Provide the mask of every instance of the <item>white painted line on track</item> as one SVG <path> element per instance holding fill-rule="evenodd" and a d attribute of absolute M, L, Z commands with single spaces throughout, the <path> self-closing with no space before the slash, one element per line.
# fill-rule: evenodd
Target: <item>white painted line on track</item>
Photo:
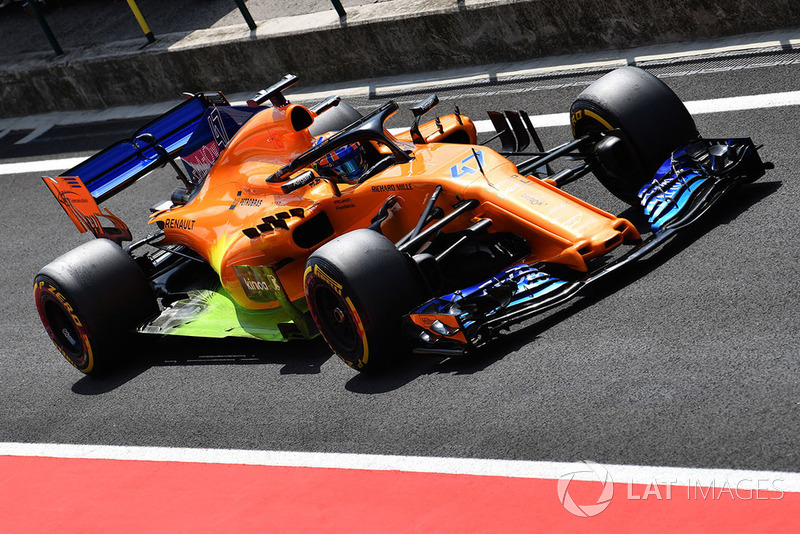
<path fill-rule="evenodd" d="M 34 140 L 44 134 L 52 128 L 55 124 L 48 124 L 35 128 L 34 130 L 24 137 L 15 142 L 14 144 L 19 145 L 26 144 Z"/>
<path fill-rule="evenodd" d="M 786 92 L 716 99 L 695 101 L 691 101 L 686 103 L 687 108 L 692 115 L 725 112 L 782 107 L 800 105 L 800 91 Z"/>
<path fill-rule="evenodd" d="M 610 70 L 626 66 L 629 62 L 625 59 L 616 59 L 610 60 L 582 63 L 578 63 L 565 66 L 555 66 L 532 68 L 500 72 L 497 75 L 497 80 L 502 81 L 522 77 L 540 76 L 549 74 L 560 73 L 571 73 L 575 71 L 594 69 L 606 69 Z"/>
<path fill-rule="evenodd" d="M 413 82 L 387 85 L 375 85 L 374 94 L 379 97 L 385 95 L 389 95 L 411 91 L 418 91 L 433 88 L 439 88 L 443 86 L 454 86 L 465 85 L 475 83 L 487 83 L 491 80 L 488 73 L 482 73 L 473 75 L 463 76 L 455 78 L 449 78 L 432 80 L 418 81 Z"/>
<path fill-rule="evenodd" d="M 530 117 L 532 123 L 535 128 L 544 128 L 551 127 L 566 126 L 570 124 L 569 113 L 558 113 L 556 114 L 552 114 L 533 116 Z M 478 133 L 494 133 L 495 131 L 493 126 L 490 120 L 480 120 L 474 121 Z"/>
<path fill-rule="evenodd" d="M 765 41 L 767 42 L 750 43 L 721 47 L 687 51 L 675 53 L 636 56 L 634 60 L 638 63 L 641 62 L 658 61 L 689 58 L 701 56 L 725 54 L 736 52 L 751 51 L 755 53 L 762 49 L 771 48 L 780 48 L 783 44 L 779 41 Z"/>
<path fill-rule="evenodd" d="M 288 89 L 284 93 L 288 100 L 297 103 L 321 101 L 332 95 L 337 95 L 341 97 L 365 97 L 370 94 L 370 90 L 369 86 L 357 85 L 353 85 L 348 87 L 336 86 L 331 86 L 325 87 L 315 90 L 313 88 L 300 90 Z M 235 106 L 245 106 L 254 93 L 236 93 L 238 94 L 227 95 L 231 104 Z"/>
<path fill-rule="evenodd" d="M 67 170 L 86 160 L 87 156 L 70 158 L 34 161 L 14 163 L 0 164 L 0 176 L 4 175 L 28 173 L 42 173 Z"/>
<path fill-rule="evenodd" d="M 685 102 L 687 109 L 694 115 L 725 112 L 795 106 L 800 105 L 800 91 L 786 92 Z M 75 166 L 87 158 L 65 158 L 27 162 L 0 164 L 0 176 L 6 175 L 28 173 L 60 172 Z M 538 115 L 531 117 L 532 122 L 536 128 L 558 127 L 568 126 L 570 122 L 568 113 Z M 487 120 L 479 120 L 474 122 L 479 133 L 488 133 L 494 131 L 491 121 Z M 396 134 L 404 129 L 391 129 Z"/>
<path fill-rule="evenodd" d="M 0 456 L 169 462 L 287 467 L 388 471 L 542 479 L 557 479 L 575 472 L 574 478 L 580 480 L 594 480 L 592 473 L 586 471 L 586 464 L 574 462 L 556 462 L 384 455 L 223 449 L 209 449 L 91 445 L 11 443 L 0 443 Z M 619 465 L 603 464 L 616 483 L 639 484 L 667 483 L 678 486 L 718 487 L 724 481 L 731 487 L 789 492 L 800 492 L 800 473 L 770 471 Z"/>

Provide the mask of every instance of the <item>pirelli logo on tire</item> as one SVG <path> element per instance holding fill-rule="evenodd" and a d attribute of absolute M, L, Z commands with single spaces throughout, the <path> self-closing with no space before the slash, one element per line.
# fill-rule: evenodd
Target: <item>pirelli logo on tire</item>
<path fill-rule="evenodd" d="M 35 295 L 40 291 L 47 291 L 57 298 L 74 322 L 76 326 L 83 327 L 79 317 L 75 313 L 72 306 L 57 288 L 50 284 L 43 281 L 34 284 Z"/>
<path fill-rule="evenodd" d="M 342 295 L 342 285 L 338 283 L 330 276 L 321 269 L 318 264 L 314 264 L 313 271 L 314 275 L 322 279 L 329 285 L 340 295 Z"/>
<path fill-rule="evenodd" d="M 590 118 L 602 125 L 606 129 L 610 130 L 615 129 L 607 120 L 598 114 L 588 109 L 573 109 L 570 114 L 570 119 L 573 135 L 575 135 L 576 124 L 584 118 Z"/>
<path fill-rule="evenodd" d="M 576 126 L 577 122 L 583 118 L 583 109 L 577 109 L 570 112 L 570 118 L 571 128 L 573 136 L 577 135 L 576 134 Z"/>

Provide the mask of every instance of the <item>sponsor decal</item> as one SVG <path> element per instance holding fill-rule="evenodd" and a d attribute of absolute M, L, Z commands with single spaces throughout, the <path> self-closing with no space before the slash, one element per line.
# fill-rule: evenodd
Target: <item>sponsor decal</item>
<path fill-rule="evenodd" d="M 175 229 L 192 230 L 195 224 L 195 220 L 186 219 L 182 218 L 167 218 L 164 222 L 164 227 L 166 228 Z"/>
<path fill-rule="evenodd" d="M 63 205 L 68 206 L 71 204 L 90 204 L 87 198 L 83 198 L 72 192 L 68 191 L 68 192 L 61 193 L 59 199 Z"/>
<path fill-rule="evenodd" d="M 350 197 L 347 197 L 334 200 L 334 209 L 339 210 L 353 208 L 355 207 L 355 205 Z"/>
<path fill-rule="evenodd" d="M 572 217 L 564 223 L 564 226 L 568 227 L 572 227 L 578 225 L 582 220 L 582 215 L 583 214 L 579 213 Z"/>
<path fill-rule="evenodd" d="M 583 115 L 583 110 L 576 110 L 571 113 L 570 117 L 570 121 L 573 129 L 574 131 L 574 127 L 577 122 L 582 119 Z"/>
<path fill-rule="evenodd" d="M 243 282 L 246 288 L 252 291 L 266 291 L 272 289 L 269 283 L 261 281 L 245 279 Z"/>
<path fill-rule="evenodd" d="M 357 368 L 363 368 L 368 363 L 369 357 L 369 346 L 365 329 L 352 301 L 349 296 L 344 299 L 350 310 L 350 317 L 355 325 L 362 342 L 362 356 L 358 361 L 356 365 Z"/>
<path fill-rule="evenodd" d="M 342 285 L 336 282 L 332 277 L 327 274 L 320 268 L 318 264 L 314 264 L 314 274 L 325 281 L 329 285 L 340 295 L 342 294 Z"/>
<path fill-rule="evenodd" d="M 200 183 L 208 174 L 215 161 L 219 157 L 220 151 L 219 147 L 216 141 L 210 141 L 210 142 L 196 150 L 192 153 L 181 157 L 191 170 L 191 176 L 190 180 L 196 185 Z"/>
<path fill-rule="evenodd" d="M 484 155 L 482 150 L 475 150 L 473 154 L 471 154 L 465 158 L 458 164 L 452 166 L 450 170 L 452 178 L 458 178 L 470 174 L 477 173 L 481 167 L 484 167 Z M 471 161 L 476 159 L 477 154 L 477 161 Z"/>
<path fill-rule="evenodd" d="M 237 191 L 237 197 L 232 204 L 229 209 L 232 210 L 238 206 L 249 207 L 260 207 L 263 203 L 263 199 L 243 197 L 241 197 L 242 191 Z"/>
<path fill-rule="evenodd" d="M 223 119 L 219 110 L 217 107 L 213 107 L 210 111 L 207 120 L 208 125 L 215 143 L 221 148 L 226 147 L 230 140 L 230 138 L 223 122 Z"/>
<path fill-rule="evenodd" d="M 543 201 L 528 193 L 523 192 L 519 196 L 530 204 L 534 206 L 544 206 L 548 204 Z"/>
<path fill-rule="evenodd" d="M 410 318 L 413 323 L 420 326 L 431 334 L 445 337 L 457 340 L 462 342 L 466 342 L 466 337 L 457 318 L 453 316 L 449 315 L 419 314 L 411 314 Z"/>
<path fill-rule="evenodd" d="M 402 191 L 408 191 L 413 190 L 413 183 L 399 183 L 397 184 L 376 185 L 372 186 L 372 192 L 375 193 L 389 192 Z"/>
<path fill-rule="evenodd" d="M 277 280 L 273 280 L 273 274 L 267 266 L 256 266 L 240 265 L 232 267 L 247 297 L 254 302 L 271 302 L 277 299 L 275 291 Z"/>

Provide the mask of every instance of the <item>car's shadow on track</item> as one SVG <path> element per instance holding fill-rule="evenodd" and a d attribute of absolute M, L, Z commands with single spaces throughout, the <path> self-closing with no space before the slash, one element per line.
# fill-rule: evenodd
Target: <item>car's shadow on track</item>
<path fill-rule="evenodd" d="M 404 361 L 379 374 L 367 373 L 359 373 L 354 376 L 345 384 L 345 388 L 353 393 L 366 394 L 376 394 L 385 393 L 399 389 L 423 376 L 438 374 L 469 375 L 482 371 L 503 357 L 506 353 L 502 351 L 482 351 L 464 357 L 456 358 L 448 358 L 425 355 L 411 355 Z"/>
<path fill-rule="evenodd" d="M 152 366 L 196 366 L 219 365 L 282 365 L 280 375 L 317 374 L 321 372 L 321 366 L 334 355 L 321 338 L 310 341 L 280 342 L 268 342 L 238 338 L 191 340 L 173 337 L 161 339 L 157 351 L 151 355 Z"/>
<path fill-rule="evenodd" d="M 334 355 L 320 337 L 312 341 L 283 343 L 233 338 L 219 339 L 203 339 L 172 337 L 155 339 L 142 346 L 137 346 L 112 373 L 99 376 L 85 376 L 76 382 L 72 388 L 73 392 L 84 395 L 96 395 L 110 392 L 155 367 L 182 366 L 240 365 L 281 365 L 280 374 L 287 375 L 317 374 L 321 372 L 321 366 Z"/>

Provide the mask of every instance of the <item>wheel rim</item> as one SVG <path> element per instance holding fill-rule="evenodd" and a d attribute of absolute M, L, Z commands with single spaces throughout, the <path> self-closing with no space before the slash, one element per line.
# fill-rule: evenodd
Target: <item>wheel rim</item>
<path fill-rule="evenodd" d="M 326 285 L 319 285 L 314 292 L 314 303 L 321 329 L 327 341 L 340 355 L 347 355 L 355 353 L 358 349 L 361 341 L 361 337 L 351 311 L 347 303 L 341 296 Z"/>
<path fill-rule="evenodd" d="M 84 349 L 80 333 L 72 318 L 61 305 L 49 299 L 45 304 L 45 315 L 50 327 L 51 334 L 56 344 L 64 351 L 65 355 L 79 367 L 85 364 L 87 356 Z"/>
<path fill-rule="evenodd" d="M 594 153 L 594 147 L 595 143 L 586 146 L 582 149 L 582 153 L 589 157 L 595 168 L 594 174 L 603 186 L 616 197 L 629 204 L 636 205 L 638 201 L 637 193 L 646 180 L 643 178 L 641 184 L 637 184 L 634 179 L 614 175 L 602 170 L 603 168 L 598 158 Z M 601 124 L 593 119 L 589 119 L 596 123 L 588 126 L 585 125 L 585 118 L 583 127 L 579 127 L 576 133 L 576 137 L 580 137 L 587 134 L 598 134 L 607 131 Z"/>

